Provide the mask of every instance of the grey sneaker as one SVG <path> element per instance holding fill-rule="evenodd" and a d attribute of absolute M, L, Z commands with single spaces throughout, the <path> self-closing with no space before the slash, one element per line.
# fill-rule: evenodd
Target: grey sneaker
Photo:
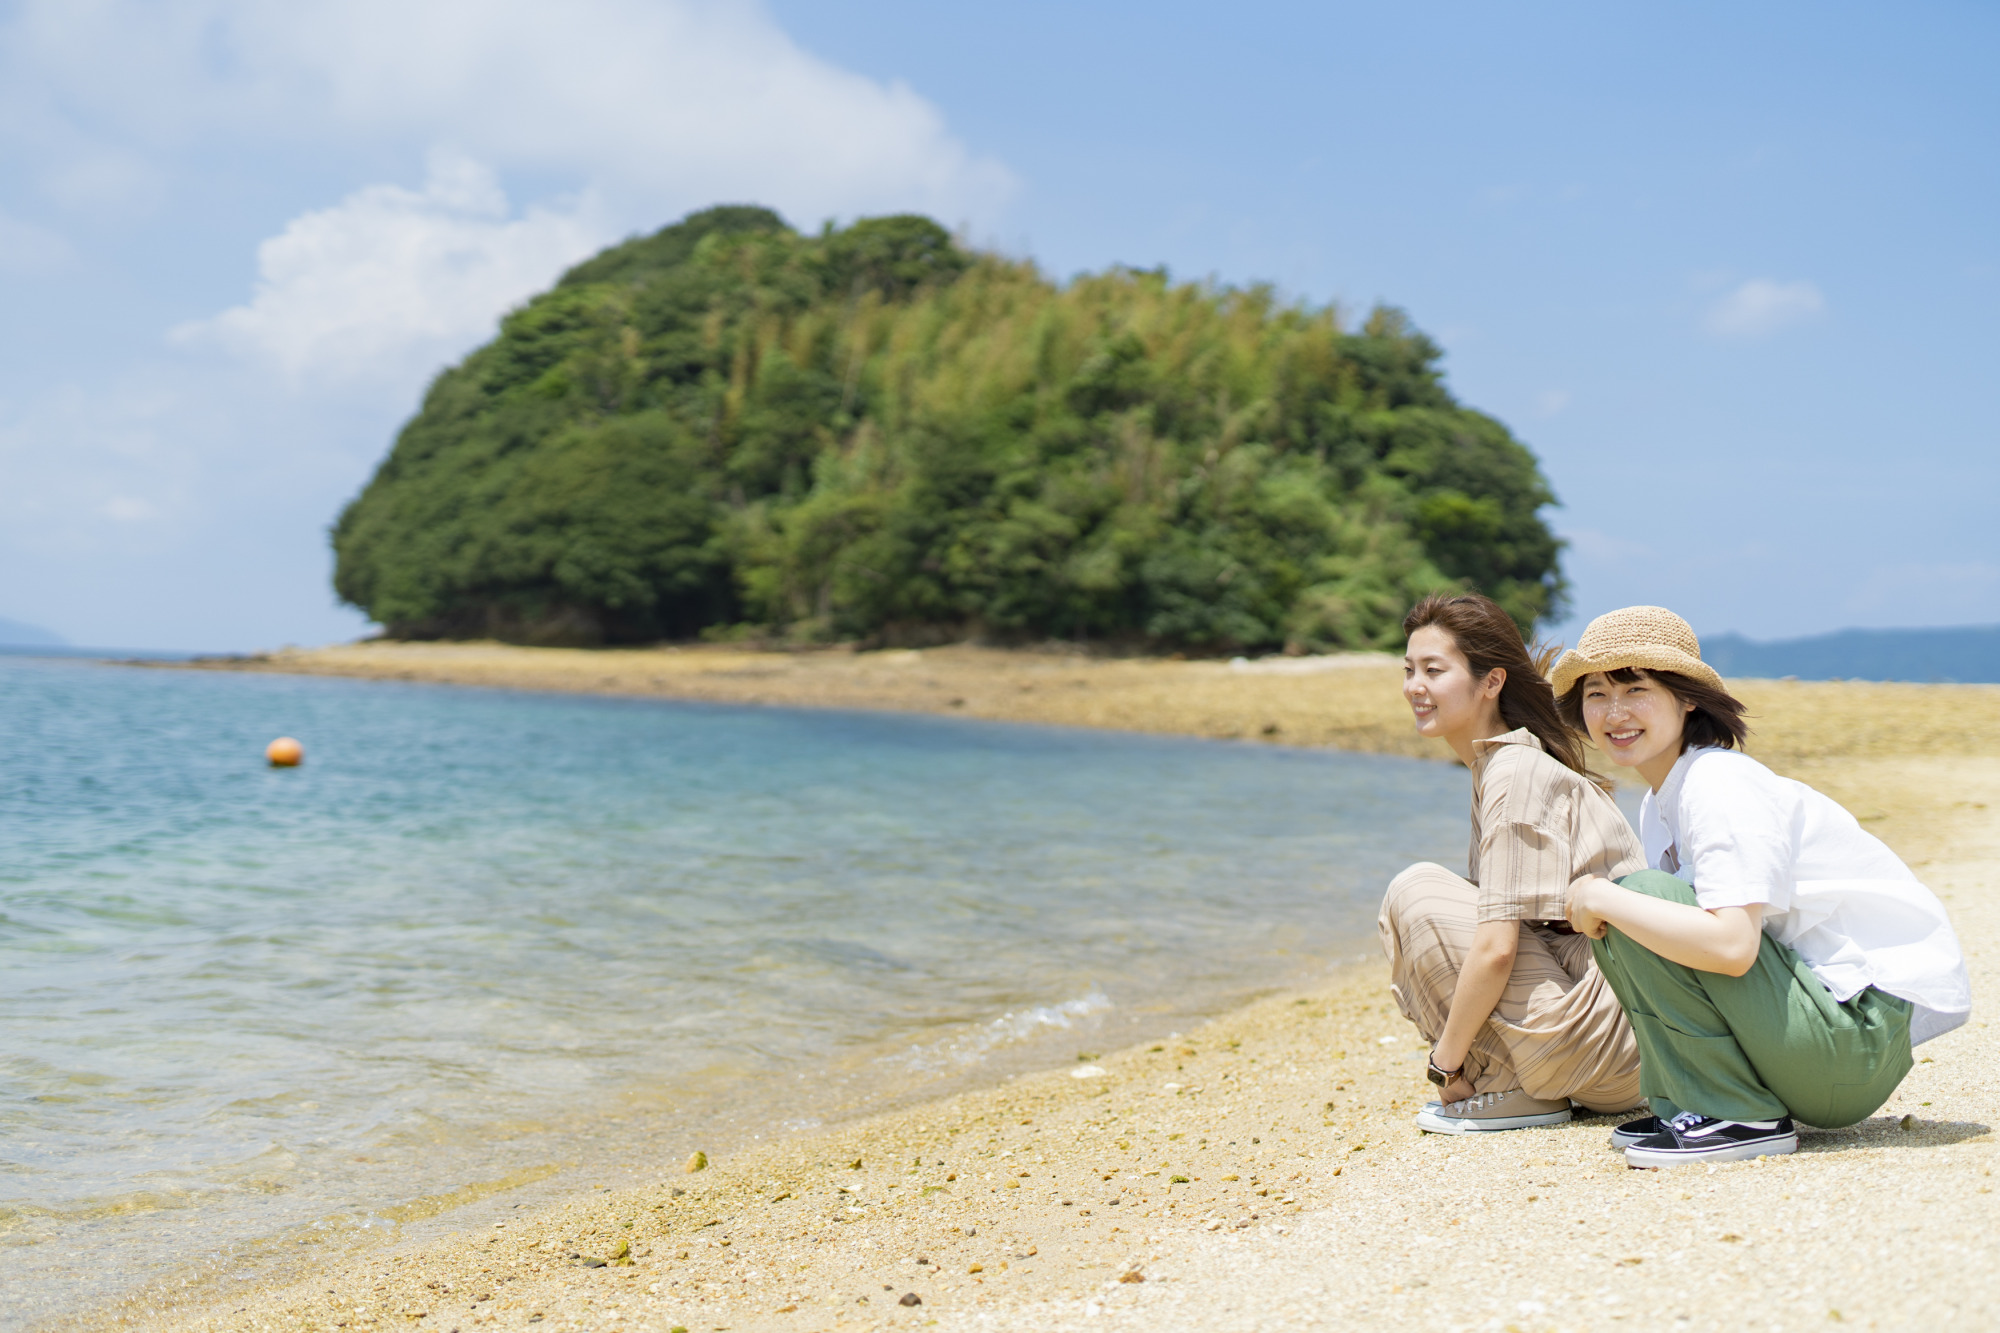
<path fill-rule="evenodd" d="M 1532 1097 L 1520 1089 L 1486 1093 L 1452 1103 L 1429 1102 L 1416 1116 L 1416 1124 L 1423 1132 L 1457 1134 L 1502 1131 L 1567 1123 L 1573 1116 L 1568 1100 L 1546 1101 Z"/>

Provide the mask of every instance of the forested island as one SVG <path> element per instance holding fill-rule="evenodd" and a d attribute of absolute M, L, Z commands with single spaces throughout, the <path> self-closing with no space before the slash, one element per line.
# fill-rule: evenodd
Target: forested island
<path fill-rule="evenodd" d="M 1472 586 L 1498 599 L 1526 628 L 1561 608 L 1560 544 L 1539 515 L 1554 498 L 1531 453 L 1497 420 L 1457 403 L 1442 383 L 1437 346 L 1387 307 L 1349 331 L 1334 309 L 1282 302 L 1268 289 L 1172 283 L 1164 272 L 1117 268 L 1057 285 L 1028 263 L 967 251 L 932 220 L 906 214 L 801 235 L 762 207 L 717 207 L 597 254 L 505 319 L 496 338 L 438 376 L 378 471 L 333 527 L 336 592 L 396 637 L 591 644 L 703 637 L 797 643 L 1067 640 L 1185 651 L 1321 650 L 1398 644 L 1401 613 L 1424 590 Z"/>

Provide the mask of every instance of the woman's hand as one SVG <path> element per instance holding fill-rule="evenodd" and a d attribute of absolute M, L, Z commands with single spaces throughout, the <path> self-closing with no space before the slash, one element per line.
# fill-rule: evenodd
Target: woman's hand
<path fill-rule="evenodd" d="M 1567 901 L 1567 916 L 1575 930 L 1593 939 L 1603 939 L 1612 924 L 1637 945 L 1668 960 L 1701 971 L 1741 977 L 1755 965 L 1762 947 L 1762 904 L 1704 909 L 1697 905 L 1671 901 L 1624 888 L 1599 876 L 1584 876 L 1573 882 Z"/>
<path fill-rule="evenodd" d="M 1464 1072 L 1464 1058 L 1460 1057 L 1455 1070 L 1447 1075 L 1444 1083 L 1439 1090 L 1439 1100 L 1447 1104 L 1463 1100 L 1476 1095 L 1476 1091 Z M 1432 1049 L 1427 1072 L 1434 1075 L 1444 1072 L 1447 1067 L 1438 1061 L 1436 1048 Z"/>
<path fill-rule="evenodd" d="M 1600 876 L 1587 874 L 1573 881 L 1567 899 L 1567 916 L 1572 928 L 1591 939 L 1601 939 L 1605 937 L 1610 924 L 1599 910 L 1602 892 L 1606 889 L 1616 889 L 1616 885 Z"/>

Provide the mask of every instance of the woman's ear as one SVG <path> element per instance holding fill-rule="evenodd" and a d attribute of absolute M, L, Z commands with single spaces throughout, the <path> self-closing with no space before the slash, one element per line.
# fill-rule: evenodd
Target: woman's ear
<path fill-rule="evenodd" d="M 1507 675 L 1506 669 L 1496 667 L 1487 673 L 1481 687 L 1482 698 L 1497 699 L 1503 690 Z"/>

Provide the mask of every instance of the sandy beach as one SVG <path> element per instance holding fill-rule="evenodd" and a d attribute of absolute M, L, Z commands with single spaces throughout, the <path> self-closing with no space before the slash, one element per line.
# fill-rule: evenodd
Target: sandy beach
<path fill-rule="evenodd" d="M 1607 1144 L 1608 1118 L 1473 1140 L 1419 1135 L 1410 1118 L 1427 1096 L 1421 1044 L 1386 994 L 1386 968 L 1369 963 L 1308 992 L 1273 996 L 1176 1037 L 1117 1051 L 1078 1050 L 1074 1062 L 942 1101 L 761 1145 L 688 1169 L 693 1140 L 650 1163 L 656 1183 L 515 1208 L 500 1190 L 456 1210 L 457 1231 L 347 1252 L 280 1284 L 258 1286 L 190 1276 L 141 1292 L 83 1326 L 191 1329 L 781 1329 L 1318 1328 L 1669 1329 L 1982 1326 L 2000 1292 L 1991 1124 L 2000 1107 L 1983 1082 L 1997 1049 L 1984 1017 L 1929 1045 L 1892 1102 L 1856 1128 L 1809 1134 L 1795 1157 L 1667 1172 L 1628 1171 Z M 918 652 L 769 654 L 710 648 L 591 652 L 464 645 L 363 644 L 206 664 L 228 668 L 823 707 L 883 708 L 1442 757 L 1411 734 L 1391 659 L 1369 656 L 1242 663 L 1125 660 L 959 647 Z M 1952 909 L 1982 1002 L 1993 984 L 2000 919 L 2000 687 L 1742 681 L 1758 757 L 1838 798 L 1909 861 Z"/>

